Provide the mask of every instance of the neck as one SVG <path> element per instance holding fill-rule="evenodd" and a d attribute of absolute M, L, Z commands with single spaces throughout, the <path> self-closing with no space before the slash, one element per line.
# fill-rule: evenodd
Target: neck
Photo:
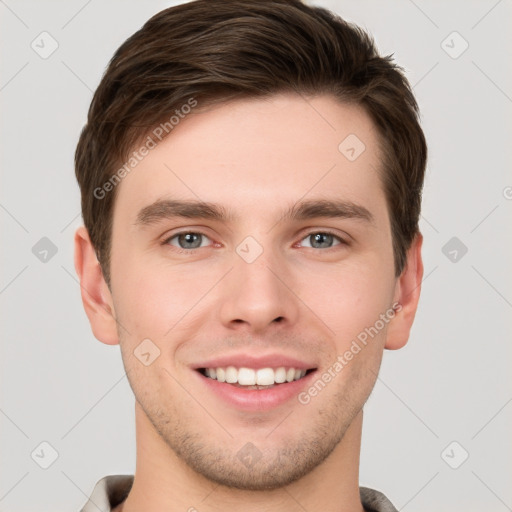
<path fill-rule="evenodd" d="M 357 415 L 340 442 L 325 461 L 299 480 L 279 489 L 264 491 L 249 491 L 220 486 L 192 470 L 173 452 L 154 428 L 142 409 L 136 401 L 136 419 L 137 461 L 133 485 L 127 498 L 121 505 L 115 508 L 113 512 L 136 512 L 142 510 L 146 512 L 159 512 L 163 510 L 170 512 L 186 511 L 214 512 L 231 509 L 252 512 L 264 510 L 271 512 L 303 512 L 303 510 L 329 512 L 364 512 L 359 495 L 359 463 L 362 422 L 362 411 Z"/>

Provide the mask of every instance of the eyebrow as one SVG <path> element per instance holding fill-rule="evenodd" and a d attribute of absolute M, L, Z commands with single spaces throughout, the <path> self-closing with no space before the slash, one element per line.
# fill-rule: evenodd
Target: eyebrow
<path fill-rule="evenodd" d="M 193 219 L 206 219 L 227 222 L 233 222 L 239 217 L 221 205 L 208 202 L 189 200 L 161 199 L 141 209 L 137 214 L 135 225 L 146 227 L 157 223 L 162 220 L 178 217 Z M 291 206 L 283 214 L 280 220 L 307 220 L 317 218 L 350 218 L 362 220 L 371 224 L 374 223 L 374 218 L 370 211 L 363 206 L 350 201 L 338 200 L 317 199 L 298 202 Z"/>

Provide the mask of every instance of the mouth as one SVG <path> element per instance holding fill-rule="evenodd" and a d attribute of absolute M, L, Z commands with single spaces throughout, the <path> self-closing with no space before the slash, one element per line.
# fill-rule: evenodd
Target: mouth
<path fill-rule="evenodd" d="M 232 366 L 227 367 L 207 368 L 198 368 L 197 371 L 206 378 L 214 380 L 221 383 L 225 383 L 240 388 L 254 390 L 270 389 L 285 384 L 300 380 L 316 370 L 316 368 L 304 369 L 300 369 L 291 367 L 265 368 L 256 369 L 243 367 L 239 368 Z"/>
<path fill-rule="evenodd" d="M 238 367 L 230 366 L 224 367 L 220 366 L 214 368 L 201 367 L 195 369 L 194 373 L 198 376 L 206 394 L 210 393 L 226 404 L 238 410 L 249 412 L 258 412 L 269 411 L 283 405 L 293 403 L 294 399 L 298 401 L 298 396 L 306 387 L 310 386 L 317 372 L 317 368 L 301 368 L 281 366 L 274 368 L 270 367 L 258 368 Z"/>

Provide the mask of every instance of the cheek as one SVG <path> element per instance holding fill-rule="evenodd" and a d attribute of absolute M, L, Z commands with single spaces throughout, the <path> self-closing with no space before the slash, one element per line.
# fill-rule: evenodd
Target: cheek
<path fill-rule="evenodd" d="M 182 330 L 193 316 L 194 312 L 199 311 L 198 302 L 212 287 L 222 274 L 217 275 L 210 267 L 196 267 L 187 265 L 171 267 L 171 265 L 160 262 L 132 258 L 124 261 L 116 268 L 117 274 L 113 275 L 115 308 L 118 319 L 131 334 L 132 343 L 136 343 L 139 338 L 149 338 L 162 343 L 175 333 Z"/>
<path fill-rule="evenodd" d="M 179 319 L 191 320 L 189 313 L 203 296 L 210 290 L 225 272 L 226 268 L 219 268 L 199 262 L 177 265 L 129 251 L 124 259 L 112 254 L 112 277 L 117 318 L 134 337 L 161 339 L 169 334 L 176 324 L 178 332 L 188 324 Z M 309 308 L 335 333 L 335 337 L 342 343 L 349 341 L 365 328 L 373 325 L 390 306 L 394 285 L 393 266 L 376 251 L 367 251 L 359 257 L 335 263 L 312 261 L 294 265 L 290 263 L 289 280 L 300 299 Z M 217 286 L 216 293 L 222 288 Z"/>
<path fill-rule="evenodd" d="M 394 279 L 392 269 L 380 262 L 374 261 L 368 264 L 340 266 L 336 269 L 325 267 L 325 270 L 309 273 L 307 281 L 302 282 L 300 297 L 325 323 L 335 334 L 336 338 L 343 342 L 349 341 L 367 327 L 371 326 L 390 308 L 394 289 Z"/>

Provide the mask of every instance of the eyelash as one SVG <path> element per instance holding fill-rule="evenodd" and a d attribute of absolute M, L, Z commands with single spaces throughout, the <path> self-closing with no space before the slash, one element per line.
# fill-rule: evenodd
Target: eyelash
<path fill-rule="evenodd" d="M 197 234 L 209 238 L 206 234 L 200 231 L 183 231 L 175 233 L 161 242 L 161 246 L 166 246 L 172 247 L 173 252 L 180 254 L 192 254 L 199 249 L 204 249 L 205 247 L 194 248 L 190 249 L 184 249 L 170 245 L 169 242 L 176 237 L 180 235 L 187 234 Z M 335 233 L 329 230 L 312 231 L 308 233 L 299 240 L 301 241 L 310 236 L 316 234 L 322 234 L 331 235 L 339 241 L 340 243 L 332 247 L 324 249 L 319 249 L 311 247 L 307 247 L 310 249 L 315 249 L 319 251 L 325 252 L 329 252 L 336 249 L 337 245 L 349 246 L 350 244 L 344 239 Z"/>

